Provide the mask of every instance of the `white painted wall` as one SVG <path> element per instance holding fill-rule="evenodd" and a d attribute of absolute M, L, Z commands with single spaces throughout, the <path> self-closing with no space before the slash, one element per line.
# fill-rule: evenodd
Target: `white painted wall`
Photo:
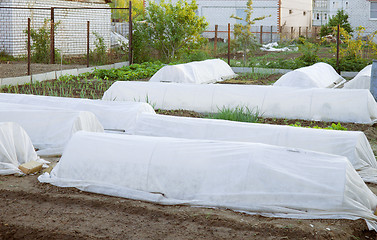
<path fill-rule="evenodd" d="M 55 37 L 55 47 L 62 52 L 63 55 L 69 55 L 86 54 L 86 49 L 87 21 L 90 21 L 91 29 L 90 34 L 91 49 L 94 49 L 95 36 L 91 33 L 96 32 L 103 37 L 107 47 L 110 47 L 111 15 L 111 10 L 68 9 L 70 10 L 55 9 L 55 22 L 60 22 L 57 29 Z M 32 21 L 32 28 L 37 29 L 43 25 L 44 19 L 50 19 L 50 10 L 16 9 L 0 9 L 0 51 L 4 51 L 13 56 L 20 56 L 26 54 L 26 45 L 27 37 L 24 32 L 27 28 L 27 19 L 30 17 Z M 15 7 L 32 7 L 39 8 L 62 7 L 108 7 L 108 4 L 95 4 L 58 0 L 1 0 L 0 6 Z"/>

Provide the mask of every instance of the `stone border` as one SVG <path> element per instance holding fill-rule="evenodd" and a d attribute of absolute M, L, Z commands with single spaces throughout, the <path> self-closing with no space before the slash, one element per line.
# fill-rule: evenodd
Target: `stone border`
<path fill-rule="evenodd" d="M 66 75 L 70 75 L 77 76 L 81 74 L 94 71 L 96 69 L 107 69 L 118 68 L 129 65 L 128 61 L 124 62 L 122 62 L 108 65 L 98 66 L 86 68 L 75 69 L 61 70 L 44 73 L 31 75 L 31 76 L 12 77 L 10 78 L 0 78 L 0 86 L 5 86 L 10 85 L 12 86 L 25 84 L 27 83 L 38 82 L 57 79 L 62 76 Z"/>

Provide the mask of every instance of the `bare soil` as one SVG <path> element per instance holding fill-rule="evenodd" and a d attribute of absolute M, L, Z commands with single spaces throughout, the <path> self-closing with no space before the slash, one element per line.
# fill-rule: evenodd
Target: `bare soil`
<path fill-rule="evenodd" d="M 17 77 L 22 76 L 26 76 L 27 74 L 27 63 L 13 62 L 6 62 L 4 63 L 0 63 L 0 78 Z M 69 69 L 82 68 L 86 68 L 86 65 L 71 65 L 49 64 L 38 64 L 35 63 L 31 64 L 31 74 L 36 74 L 62 70 Z"/>

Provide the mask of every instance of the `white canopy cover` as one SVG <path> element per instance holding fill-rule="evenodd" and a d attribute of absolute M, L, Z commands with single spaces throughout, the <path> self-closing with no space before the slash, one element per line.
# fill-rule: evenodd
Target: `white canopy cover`
<path fill-rule="evenodd" d="M 225 84 L 211 84 L 207 85 L 187 84 L 167 83 L 133 82 L 117 81 L 104 93 L 103 100 L 132 101 L 144 101 L 146 99 L 157 108 L 167 110 L 175 110 L 179 109 L 190 110 L 198 112 L 217 112 L 224 107 L 229 108 L 234 108 L 242 106 L 246 106 L 250 109 L 258 110 L 264 117 L 298 119 L 321 121 L 351 122 L 362 123 L 372 123 L 377 121 L 377 104 L 369 90 L 361 89 L 323 89 L 317 88 L 305 89 L 281 87 L 247 85 Z"/>
<path fill-rule="evenodd" d="M 371 81 L 371 73 L 372 65 L 368 65 L 363 69 L 351 80 L 344 84 L 344 89 L 370 89 Z"/>
<path fill-rule="evenodd" d="M 292 87 L 301 88 L 331 88 L 345 81 L 334 69 L 332 66 L 326 63 L 321 62 L 310 66 L 297 69 L 293 71 L 289 72 L 285 74 L 276 81 L 272 86 Z"/>
<path fill-rule="evenodd" d="M 227 63 L 220 59 L 210 59 L 208 60 L 191 62 L 189 63 L 174 65 L 168 65 L 162 68 L 152 76 L 152 78 L 148 81 L 153 82 L 170 82 L 183 83 L 206 84 L 221 81 L 232 78 L 237 76 L 230 67 Z"/>
<path fill-rule="evenodd" d="M 15 104 L 0 102 L 0 122 L 16 122 L 27 132 L 34 146 L 39 150 L 37 151 L 38 155 L 58 155 L 62 154 L 64 148 L 73 134 L 74 133 L 81 130 L 96 132 L 103 132 L 103 128 L 93 113 L 89 112 L 68 110 L 64 109 L 32 106 L 31 105 Z"/>
<path fill-rule="evenodd" d="M 59 162 L 50 174 L 46 173 L 38 178 L 40 182 L 45 182 L 62 187 L 74 187 L 86 191 L 154 202 L 161 204 L 185 204 L 227 208 L 278 217 L 352 219 L 365 218 L 370 228 L 376 229 L 377 216 L 373 214 L 377 206 L 377 198 L 365 184 L 345 157 L 301 150 L 253 143 L 178 139 L 100 133 L 78 132 L 72 138 Z"/>
<path fill-rule="evenodd" d="M 20 165 L 30 161 L 35 161 L 39 160 L 39 158 L 34 150 L 31 140 L 27 134 L 18 124 L 10 122 L 1 122 L 0 125 L 0 175 L 6 175 L 20 173 L 22 172 L 18 168 L 19 164 Z"/>
<path fill-rule="evenodd" d="M 78 111 L 88 111 L 94 113 L 97 118 L 105 129 L 125 131 L 134 125 L 139 114 L 143 112 L 156 113 L 149 104 L 141 102 L 124 102 L 108 101 L 84 99 L 58 97 L 42 96 L 18 94 L 14 94 L 0 93 L 0 102 L 15 103 L 40 106 L 68 109 Z"/>
<path fill-rule="evenodd" d="M 221 120 L 168 116 L 156 114 L 149 114 L 141 114 L 135 126 L 129 133 L 137 135 L 194 139 L 216 140 L 261 143 L 279 146 L 297 148 L 326 153 L 339 155 L 347 157 L 351 163 L 365 181 L 372 182 L 377 184 L 377 164 L 376 159 L 369 143 L 364 133 L 356 131 L 340 131 L 276 125 L 248 123 Z"/>

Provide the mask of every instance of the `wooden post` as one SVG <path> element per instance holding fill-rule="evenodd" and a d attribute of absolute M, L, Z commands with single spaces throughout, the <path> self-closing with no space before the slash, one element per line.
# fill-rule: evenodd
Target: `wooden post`
<path fill-rule="evenodd" d="M 336 65 L 338 74 L 340 74 L 339 61 L 339 52 L 340 48 L 339 50 L 340 46 L 340 26 L 338 23 L 337 28 L 337 48 L 336 61 Z"/>
<path fill-rule="evenodd" d="M 214 45 L 214 51 L 216 54 L 217 50 L 217 43 L 218 29 L 218 25 L 215 25 L 215 30 Z"/>
<path fill-rule="evenodd" d="M 51 64 L 55 64 L 55 54 L 54 37 L 54 7 L 51 7 L 51 21 L 50 38 L 50 62 Z"/>
<path fill-rule="evenodd" d="M 129 1 L 129 65 L 133 64 L 133 54 L 132 39 L 133 35 L 132 37 L 132 28 L 133 30 L 132 23 L 132 3 L 133 2 Z"/>
<path fill-rule="evenodd" d="M 260 44 L 263 44 L 263 27 L 261 24 L 260 29 Z"/>
<path fill-rule="evenodd" d="M 228 25 L 228 65 L 230 65 L 230 43 L 231 39 L 230 35 L 230 31 L 231 27 L 229 22 Z"/>
<path fill-rule="evenodd" d="M 301 35 L 301 25 L 299 28 L 299 38 Z"/>
<path fill-rule="evenodd" d="M 294 39 L 293 35 L 294 29 L 295 28 L 291 27 L 291 40 Z"/>
<path fill-rule="evenodd" d="M 306 27 L 306 40 L 308 37 L 308 27 Z"/>
<path fill-rule="evenodd" d="M 32 19 L 28 18 L 28 29 L 27 46 L 27 55 L 28 53 L 27 58 L 28 63 L 27 66 L 27 75 L 31 75 L 31 20 Z"/>
<path fill-rule="evenodd" d="M 273 40 L 273 26 L 271 26 L 270 29 L 270 37 L 271 41 L 270 41 L 272 44 Z"/>
<path fill-rule="evenodd" d="M 89 62 L 90 58 L 90 21 L 87 21 L 87 66 L 88 68 L 90 64 L 90 60 Z"/>
<path fill-rule="evenodd" d="M 314 36 L 311 37 L 315 39 L 313 40 L 316 41 L 317 32 L 317 28 L 316 27 L 312 27 L 314 28 Z"/>

